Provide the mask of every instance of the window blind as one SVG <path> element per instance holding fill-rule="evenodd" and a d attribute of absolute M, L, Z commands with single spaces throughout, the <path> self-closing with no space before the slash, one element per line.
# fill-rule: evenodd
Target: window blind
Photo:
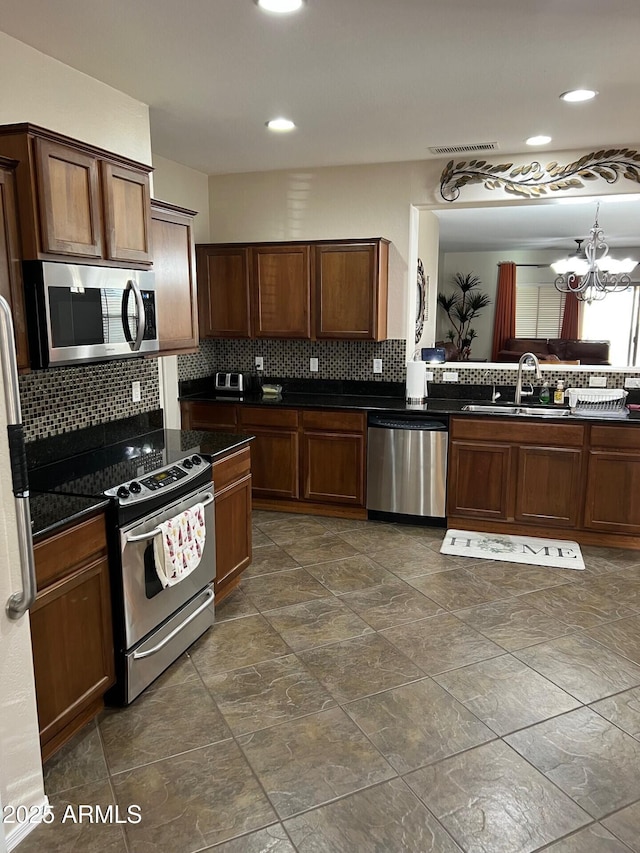
<path fill-rule="evenodd" d="M 551 338 L 559 337 L 562 323 L 565 295 L 557 291 L 552 285 L 544 284 L 524 284 L 516 286 L 516 337 Z"/>

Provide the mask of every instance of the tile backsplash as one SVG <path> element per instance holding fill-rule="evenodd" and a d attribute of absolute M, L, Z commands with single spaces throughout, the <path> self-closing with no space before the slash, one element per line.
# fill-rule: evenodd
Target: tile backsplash
<path fill-rule="evenodd" d="M 26 440 L 30 441 L 158 409 L 160 405 L 157 359 L 144 359 L 136 358 L 72 367 L 62 367 L 32 372 L 20 377 L 21 408 Z M 132 403 L 132 381 L 140 381 L 141 401 Z"/>
<path fill-rule="evenodd" d="M 182 381 L 195 379 L 210 375 L 216 371 L 254 371 L 255 356 L 262 356 L 264 360 L 263 375 L 290 378 L 357 380 L 404 381 L 406 352 L 406 343 L 404 339 L 392 339 L 379 342 L 357 341 L 335 341 L 283 340 L 206 339 L 201 341 L 198 354 L 178 356 L 178 378 Z M 373 374 L 373 358 L 382 359 L 382 374 Z M 309 371 L 309 360 L 314 357 L 318 359 L 318 372 Z"/>
<path fill-rule="evenodd" d="M 404 339 L 395 339 L 378 342 L 341 341 L 248 340 L 234 339 L 206 339 L 201 341 L 198 353 L 178 356 L 178 377 L 181 382 L 208 376 L 217 371 L 254 371 L 255 355 L 264 357 L 264 376 L 286 378 L 405 382 L 406 345 Z M 494 382 L 499 385 L 516 385 L 517 365 L 510 369 L 489 369 L 484 365 L 459 367 L 455 362 L 440 366 L 428 366 L 434 373 L 434 381 L 441 382 L 443 372 L 458 372 L 458 383 L 463 384 L 485 384 Z M 608 369 L 606 373 L 594 366 L 593 370 L 568 371 L 560 369 L 544 370 L 544 377 L 552 387 L 562 378 L 566 387 L 588 387 L 590 376 L 606 376 L 608 388 L 623 388 L 626 374 Z M 382 358 L 383 374 L 373 374 L 373 358 Z M 310 357 L 318 357 L 318 372 L 311 373 L 309 369 Z"/>

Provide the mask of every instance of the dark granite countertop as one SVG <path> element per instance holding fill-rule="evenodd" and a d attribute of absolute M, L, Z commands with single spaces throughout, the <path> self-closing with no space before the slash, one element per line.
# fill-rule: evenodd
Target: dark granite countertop
<path fill-rule="evenodd" d="M 77 522 L 107 507 L 109 502 L 105 499 L 84 497 L 57 493 L 49 493 L 31 492 L 29 501 L 32 525 L 32 534 L 35 542 L 43 539 L 71 523 Z"/>
<path fill-rule="evenodd" d="M 109 504 L 102 494 L 104 490 L 139 476 L 140 470 L 151 471 L 161 466 L 179 461 L 188 452 L 198 452 L 214 461 L 249 443 L 253 437 L 206 431 L 193 431 L 153 428 L 158 422 L 156 415 L 138 417 L 73 432 L 27 444 L 31 496 L 30 501 L 33 535 L 40 538 Z"/>

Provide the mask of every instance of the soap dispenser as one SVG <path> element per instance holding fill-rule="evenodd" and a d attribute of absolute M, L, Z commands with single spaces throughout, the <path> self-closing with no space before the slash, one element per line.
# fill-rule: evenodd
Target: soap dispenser
<path fill-rule="evenodd" d="M 540 390 L 539 395 L 539 402 L 547 405 L 550 401 L 550 394 L 549 383 L 545 380 Z"/>
<path fill-rule="evenodd" d="M 562 380 L 558 380 L 556 389 L 554 392 L 554 404 L 559 405 L 564 405 L 564 384 Z"/>

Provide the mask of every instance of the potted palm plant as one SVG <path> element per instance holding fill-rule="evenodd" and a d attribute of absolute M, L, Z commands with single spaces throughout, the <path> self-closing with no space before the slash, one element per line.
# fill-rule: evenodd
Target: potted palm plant
<path fill-rule="evenodd" d="M 472 321 L 480 315 L 481 311 L 491 303 L 490 296 L 478 289 L 481 284 L 480 279 L 472 273 L 463 274 L 458 272 L 452 277 L 453 291 L 447 294 L 440 292 L 438 296 L 438 304 L 445 312 L 452 327 L 447 332 L 445 337 L 457 347 L 459 360 L 469 360 L 472 342 L 478 336 L 475 330 L 471 325 Z"/>

